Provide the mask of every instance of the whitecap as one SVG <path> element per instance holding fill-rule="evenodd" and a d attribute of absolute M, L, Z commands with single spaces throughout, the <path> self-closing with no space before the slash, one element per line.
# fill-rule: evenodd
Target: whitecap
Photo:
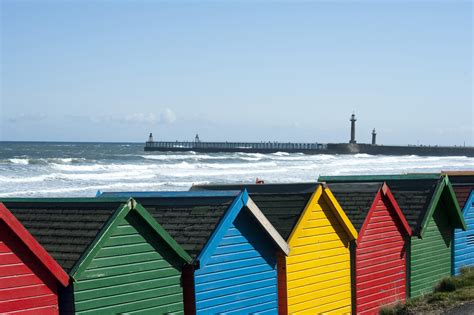
<path fill-rule="evenodd" d="M 54 179 L 54 174 L 52 175 L 47 175 L 27 176 L 20 176 L 22 177 L 16 176 L 4 176 L 0 175 L 0 182 L 7 183 L 32 183 L 43 182 L 52 179 Z"/>
<path fill-rule="evenodd" d="M 274 152 L 276 153 L 272 153 L 272 155 L 279 156 L 288 156 L 291 154 L 287 152 Z"/>
<path fill-rule="evenodd" d="M 29 159 L 21 158 L 12 158 L 7 160 L 9 161 L 9 162 L 14 164 L 23 165 L 28 165 L 29 163 Z"/>

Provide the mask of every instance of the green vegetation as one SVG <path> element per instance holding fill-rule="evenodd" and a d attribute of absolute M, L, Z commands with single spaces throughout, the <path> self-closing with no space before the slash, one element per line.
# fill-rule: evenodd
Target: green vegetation
<path fill-rule="evenodd" d="M 461 269 L 461 274 L 458 276 L 447 277 L 440 281 L 436 287 L 433 293 L 420 297 L 414 299 L 408 300 L 406 304 L 399 303 L 394 306 L 388 307 L 384 307 L 380 312 L 381 315 L 403 315 L 426 314 L 439 314 L 442 312 L 468 301 L 474 301 L 474 267 L 470 267 Z"/>

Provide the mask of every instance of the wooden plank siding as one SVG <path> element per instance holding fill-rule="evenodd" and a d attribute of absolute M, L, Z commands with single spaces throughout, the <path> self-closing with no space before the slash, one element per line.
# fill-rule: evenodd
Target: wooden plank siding
<path fill-rule="evenodd" d="M 459 275 L 461 267 L 470 266 L 474 266 L 474 192 L 471 192 L 470 196 L 465 203 L 463 211 L 464 217 L 468 228 L 465 232 L 460 229 L 456 229 L 454 239 L 453 249 L 454 261 L 453 266 L 455 275 Z"/>
<path fill-rule="evenodd" d="M 136 212 L 129 212 L 118 224 L 87 267 L 74 284 L 74 306 L 76 314 L 114 314 L 118 313 L 137 314 L 160 314 L 167 313 L 184 314 L 183 297 L 183 291 L 180 283 L 181 279 L 181 269 L 183 264 L 176 254 L 144 221 Z"/>
<path fill-rule="evenodd" d="M 318 178 L 327 182 L 344 184 L 359 183 L 371 183 L 383 181 L 387 184 L 411 229 L 411 237 L 408 243 L 408 255 L 407 282 L 409 297 L 414 298 L 432 291 L 437 282 L 443 278 L 451 275 L 452 269 L 452 243 L 454 235 L 454 229 L 459 228 L 466 231 L 467 227 L 455 195 L 452 184 L 447 176 L 440 174 L 408 174 L 406 175 L 382 175 L 333 177 L 329 176 Z"/>
<path fill-rule="evenodd" d="M 302 230 L 292 238 L 289 244 L 291 249 L 290 256 L 286 257 L 287 301 L 288 314 L 349 314 L 351 310 L 351 287 L 349 239 L 348 235 L 324 198 L 319 198 L 318 203 L 314 203 L 309 210 L 308 219 L 302 222 Z"/>
<path fill-rule="evenodd" d="M 450 222 L 444 202 L 440 200 L 432 216 L 427 224 L 423 238 L 412 238 L 411 248 L 410 269 L 410 276 L 411 280 L 410 285 L 410 297 L 414 298 L 433 291 L 433 289 L 437 282 L 443 278 L 451 275 L 451 266 L 452 250 L 451 248 L 453 229 L 449 222 Z"/>
<path fill-rule="evenodd" d="M 356 287 L 355 291 L 356 311 L 357 314 L 378 314 L 381 306 L 395 303 L 406 299 L 406 244 L 408 237 L 399 223 L 399 219 L 390 204 L 385 201 L 383 197 L 378 199 L 373 211 L 368 219 L 364 233 L 359 235 L 357 243 L 355 259 L 355 283 Z"/>
<path fill-rule="evenodd" d="M 270 238 L 258 224 L 255 218 L 246 209 L 241 211 L 220 240 L 216 248 L 205 265 L 195 271 L 196 314 L 216 314 L 220 313 L 231 314 L 276 314 L 278 310 L 277 291 L 276 248 Z"/>
<path fill-rule="evenodd" d="M 58 314 L 58 304 L 57 289 L 58 285 L 56 281 L 40 263 L 39 261 L 24 244 L 22 240 L 2 221 L 0 221 L 0 314 Z"/>

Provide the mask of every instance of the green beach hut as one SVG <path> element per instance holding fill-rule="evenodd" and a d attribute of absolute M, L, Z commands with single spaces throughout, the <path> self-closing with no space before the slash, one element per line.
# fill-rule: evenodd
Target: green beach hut
<path fill-rule="evenodd" d="M 70 285 L 59 293 L 59 309 L 61 314 L 163 314 L 167 313 L 184 314 L 183 291 L 181 284 L 181 275 L 183 266 L 192 260 L 189 256 L 145 209 L 131 199 L 116 198 L 112 199 L 83 198 L 49 199 L 1 199 L 4 204 L 70 276 Z"/>
<path fill-rule="evenodd" d="M 407 272 L 408 280 L 408 296 L 413 298 L 432 292 L 435 285 L 443 278 L 452 275 L 452 253 L 454 229 L 459 228 L 466 230 L 466 226 L 452 187 L 447 176 L 442 176 L 438 174 L 409 174 L 407 175 L 344 176 L 321 176 L 318 181 L 331 183 L 338 182 L 376 182 L 385 181 L 390 189 L 412 230 L 412 236 L 409 243 Z"/>

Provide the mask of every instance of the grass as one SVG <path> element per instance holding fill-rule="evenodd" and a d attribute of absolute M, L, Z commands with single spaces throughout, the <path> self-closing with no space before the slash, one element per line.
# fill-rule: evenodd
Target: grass
<path fill-rule="evenodd" d="M 381 308 L 380 315 L 403 315 L 426 314 L 439 314 L 442 312 L 468 301 L 474 301 L 474 267 L 470 267 L 461 269 L 461 274 L 457 276 L 448 277 L 441 280 L 435 288 L 434 292 L 419 298 L 408 300 L 405 304 L 399 303 L 393 306 Z"/>

